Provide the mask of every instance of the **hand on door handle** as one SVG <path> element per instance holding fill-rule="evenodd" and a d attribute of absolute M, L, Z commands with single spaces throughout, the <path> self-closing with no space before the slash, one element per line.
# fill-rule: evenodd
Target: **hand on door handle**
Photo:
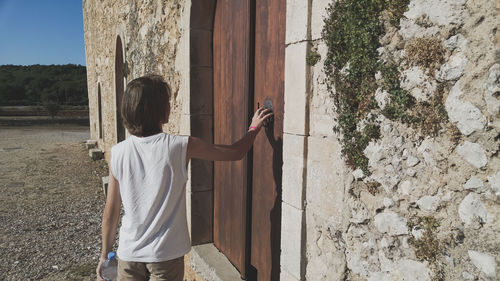
<path fill-rule="evenodd" d="M 269 109 L 272 113 L 273 111 L 273 104 L 271 99 L 267 98 L 265 101 L 264 105 L 264 109 Z M 267 119 L 266 119 L 263 125 L 267 128 L 270 126 L 273 121 L 273 116 L 271 116 Z"/>
<path fill-rule="evenodd" d="M 255 130 L 260 130 L 260 129 L 265 123 L 273 114 L 270 109 L 262 108 L 258 108 L 253 117 L 252 120 L 250 127 L 250 130 L 252 130 L 252 128 L 255 128 Z"/>

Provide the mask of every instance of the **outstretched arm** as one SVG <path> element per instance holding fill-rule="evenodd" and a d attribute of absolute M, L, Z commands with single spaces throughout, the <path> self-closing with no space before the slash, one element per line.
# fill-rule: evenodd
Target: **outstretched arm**
<path fill-rule="evenodd" d="M 240 160 L 244 157 L 251 147 L 265 120 L 271 116 L 272 114 L 269 109 L 259 108 L 255 113 L 252 119 L 252 122 L 248 131 L 241 139 L 231 145 L 211 144 L 195 137 L 189 137 L 186 159 L 186 164 L 192 158 L 215 161 L 231 161 Z"/>
<path fill-rule="evenodd" d="M 100 277 L 101 275 L 102 267 L 103 263 L 107 258 L 107 253 L 111 251 L 115 240 L 115 236 L 118 224 L 120 213 L 121 204 L 122 202 L 119 187 L 119 183 L 116 179 L 112 173 L 110 165 L 108 192 L 102 220 L 102 248 L 100 260 L 98 266 L 96 270 L 97 276 L 97 280 L 104 280 Z"/>

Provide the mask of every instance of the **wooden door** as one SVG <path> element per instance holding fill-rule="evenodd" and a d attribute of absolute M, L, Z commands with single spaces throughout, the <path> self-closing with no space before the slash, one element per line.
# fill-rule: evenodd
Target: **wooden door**
<path fill-rule="evenodd" d="M 255 142 L 253 150 L 253 166 L 251 244 L 251 264 L 256 270 L 257 280 L 262 281 L 279 280 L 280 262 L 281 214 L 282 152 L 283 124 L 285 34 L 286 0 L 256 0 L 255 21 L 254 106 L 257 107 L 257 103 L 268 106 L 272 103 L 274 118 L 273 122 L 266 128 L 265 133 L 261 132 Z"/>
<path fill-rule="evenodd" d="M 230 144 L 242 137 L 247 131 L 250 101 L 249 83 L 250 11 L 250 0 L 217 0 L 214 23 L 213 44 L 214 90 L 214 143 Z M 214 162 L 214 244 L 231 262 L 240 272 L 242 277 L 246 277 L 248 229 L 247 209 L 248 191 L 248 161 L 246 156 L 243 160 L 232 162 Z"/>
<path fill-rule="evenodd" d="M 275 119 L 257 138 L 250 157 L 236 162 L 214 162 L 214 243 L 228 258 L 240 272 L 243 278 L 262 281 L 279 280 L 280 264 L 281 188 L 284 76 L 285 24 L 285 0 L 218 0 L 216 8 L 213 41 L 214 93 L 214 143 L 234 143 L 245 134 L 252 115 L 257 106 L 268 106 L 272 104 Z"/>

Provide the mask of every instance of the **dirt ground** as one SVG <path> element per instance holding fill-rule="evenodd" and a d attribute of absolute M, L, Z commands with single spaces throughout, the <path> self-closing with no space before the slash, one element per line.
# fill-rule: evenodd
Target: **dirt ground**
<path fill-rule="evenodd" d="M 0 280 L 96 280 L 95 269 L 100 250 L 100 223 L 105 200 L 102 189 L 101 178 L 109 173 L 105 160 L 91 161 L 83 142 L 89 138 L 89 127 L 65 125 L 64 126 L 0 127 L 0 272 Z M 189 267 L 189 256 L 186 256 L 186 265 L 185 280 L 202 280 Z"/>

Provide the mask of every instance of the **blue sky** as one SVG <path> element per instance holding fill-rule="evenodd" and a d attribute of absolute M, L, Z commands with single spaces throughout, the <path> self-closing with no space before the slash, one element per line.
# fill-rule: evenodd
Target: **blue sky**
<path fill-rule="evenodd" d="M 83 27 L 82 0 L 0 0 L 0 65 L 9 64 L 21 65 L 42 64 L 76 64 L 85 65 L 85 57 Z"/>

